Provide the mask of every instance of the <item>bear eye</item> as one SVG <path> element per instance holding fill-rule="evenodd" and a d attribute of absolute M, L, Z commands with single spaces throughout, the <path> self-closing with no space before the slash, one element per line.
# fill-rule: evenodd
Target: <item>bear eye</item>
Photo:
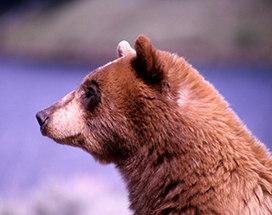
<path fill-rule="evenodd" d="M 85 92 L 85 104 L 87 109 L 92 112 L 101 100 L 101 96 L 99 88 L 97 83 L 96 82 L 92 82 L 87 88 Z"/>
<path fill-rule="evenodd" d="M 86 98 L 92 98 L 90 97 L 94 96 L 95 92 L 95 90 L 93 86 L 89 86 L 91 87 L 88 87 L 85 94 L 86 96 Z"/>

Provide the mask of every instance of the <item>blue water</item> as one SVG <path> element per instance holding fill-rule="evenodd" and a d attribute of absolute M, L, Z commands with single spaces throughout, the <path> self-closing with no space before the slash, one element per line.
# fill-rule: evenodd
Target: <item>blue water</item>
<path fill-rule="evenodd" d="M 69 178 L 77 174 L 101 175 L 109 180 L 112 185 L 125 189 L 121 186 L 122 181 L 113 165 L 103 166 L 95 162 L 93 158 L 88 154 L 80 149 L 56 144 L 48 138 L 44 137 L 40 134 L 39 127 L 35 117 L 36 112 L 56 102 L 79 85 L 84 76 L 95 68 L 91 66 L 73 66 L 48 63 L 26 62 L 8 59 L 0 59 L 0 96 L 1 100 L 0 107 L 0 196 L 7 196 L 14 195 L 53 177 Z M 263 66 L 241 65 L 236 66 L 222 65 L 196 67 L 223 95 L 251 131 L 263 142 L 270 148 L 272 148 L 272 66 Z"/>

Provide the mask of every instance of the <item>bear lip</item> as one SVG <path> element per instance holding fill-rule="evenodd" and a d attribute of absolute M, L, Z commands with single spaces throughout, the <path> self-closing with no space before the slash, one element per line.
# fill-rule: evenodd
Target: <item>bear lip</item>
<path fill-rule="evenodd" d="M 45 123 L 40 126 L 40 130 L 43 136 L 47 136 L 47 133 L 45 128 L 49 119 L 49 117 L 45 119 L 47 120 L 44 122 Z"/>
<path fill-rule="evenodd" d="M 44 125 L 40 127 L 40 130 L 43 136 L 47 136 L 46 130 L 45 127 L 45 123 Z"/>

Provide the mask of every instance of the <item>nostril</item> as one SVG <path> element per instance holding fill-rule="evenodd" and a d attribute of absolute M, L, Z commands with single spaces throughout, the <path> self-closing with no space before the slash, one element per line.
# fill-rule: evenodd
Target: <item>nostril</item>
<path fill-rule="evenodd" d="M 45 111 L 39 111 L 36 115 L 36 117 L 40 126 L 43 126 L 45 123 L 49 118 Z"/>

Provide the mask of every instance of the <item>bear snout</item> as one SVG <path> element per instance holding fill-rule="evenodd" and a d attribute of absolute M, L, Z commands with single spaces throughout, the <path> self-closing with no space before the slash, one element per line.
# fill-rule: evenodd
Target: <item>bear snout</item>
<path fill-rule="evenodd" d="M 43 111 L 39 111 L 36 115 L 37 120 L 40 126 L 40 128 L 43 134 L 44 134 L 43 129 L 44 127 L 48 121 L 49 120 L 49 116 L 47 115 L 46 111 L 42 110 Z"/>

